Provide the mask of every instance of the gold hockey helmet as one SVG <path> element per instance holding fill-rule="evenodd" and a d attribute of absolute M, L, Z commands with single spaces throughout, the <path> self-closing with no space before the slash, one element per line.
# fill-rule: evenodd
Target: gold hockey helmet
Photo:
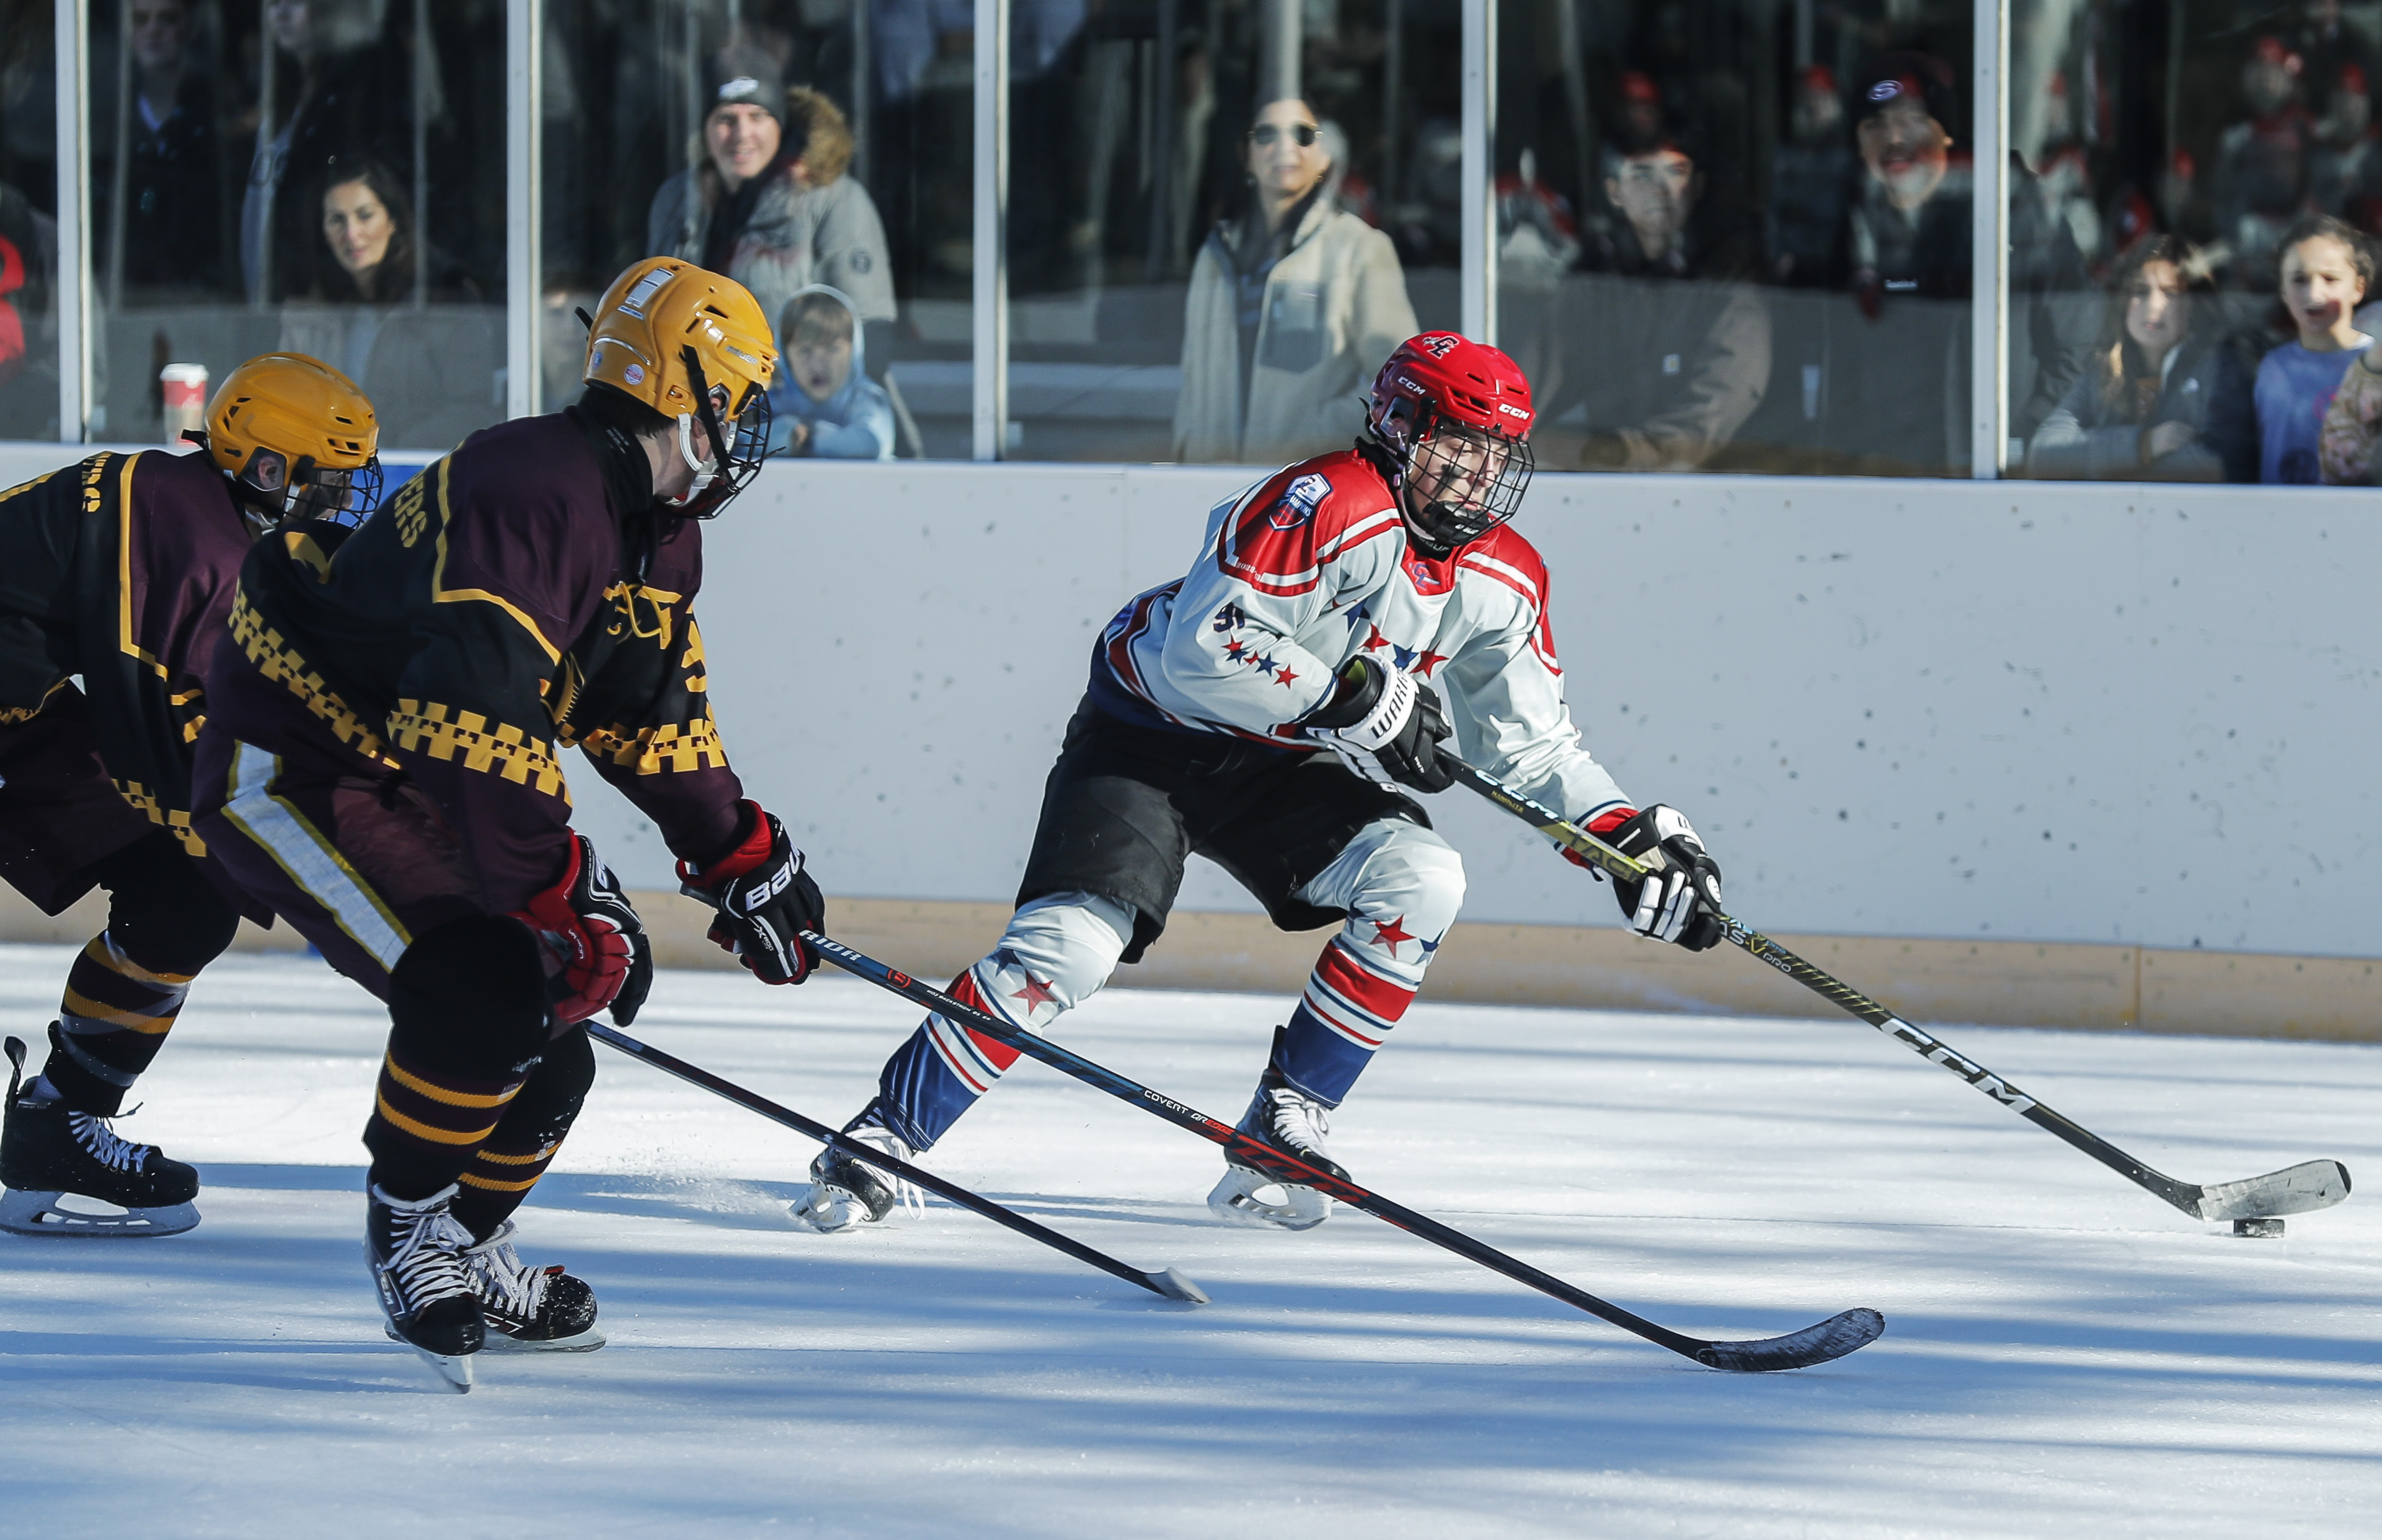
<path fill-rule="evenodd" d="M 275 351 L 243 362 L 224 380 L 208 410 L 204 447 L 212 460 L 231 480 L 245 502 L 276 519 L 301 511 L 317 516 L 371 509 L 379 492 L 378 428 L 374 406 L 357 386 L 340 372 L 308 355 Z"/>
<path fill-rule="evenodd" d="M 658 256 L 636 263 L 617 277 L 599 303 L 590 326 L 583 381 L 617 390 L 678 424 L 681 452 L 696 473 L 695 485 L 675 510 L 694 517 L 708 517 L 749 483 L 767 450 L 770 414 L 766 393 L 779 362 L 767 318 L 751 294 L 738 282 L 678 259 Z M 702 427 L 704 443 L 698 448 L 694 430 Z"/>

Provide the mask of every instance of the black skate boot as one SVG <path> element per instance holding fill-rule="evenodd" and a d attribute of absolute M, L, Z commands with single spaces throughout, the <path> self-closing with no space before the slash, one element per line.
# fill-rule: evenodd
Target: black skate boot
<path fill-rule="evenodd" d="M 1296 1179 L 1299 1166 L 1345 1180 L 1347 1172 L 1330 1158 L 1323 1140 L 1328 1132 L 1327 1107 L 1290 1085 L 1278 1066 L 1285 1029 L 1276 1028 L 1273 1052 L 1248 1109 L 1236 1128 L 1299 1163 L 1272 1172 L 1262 1168 L 1249 1157 L 1228 1151 L 1226 1174 L 1208 1197 L 1209 1207 L 1217 1216 L 1232 1223 L 1298 1230 L 1312 1228 L 1328 1218 L 1333 1201 L 1327 1194 Z"/>
<path fill-rule="evenodd" d="M 366 1251 L 391 1337 L 414 1348 L 451 1389 L 466 1394 L 473 1385 L 470 1357 L 484 1346 L 485 1331 L 480 1302 L 465 1255 L 473 1243 L 468 1230 L 452 1216 L 449 1205 L 458 1189 L 452 1184 L 428 1198 L 411 1201 L 395 1200 L 375 1185 L 368 1185 Z"/>
<path fill-rule="evenodd" d="M 466 1249 L 463 1263 L 479 1302 L 485 1326 L 484 1351 L 589 1351 L 602 1347 L 607 1339 L 595 1326 L 598 1307 L 591 1287 L 559 1265 L 534 1267 L 522 1263 L 511 1242 L 518 1226 L 509 1217 L 485 1239 Z"/>
<path fill-rule="evenodd" d="M 923 1210 L 923 1197 L 914 1186 L 829 1147 L 816 1158 L 811 1168 L 812 1191 L 790 1208 L 791 1215 L 798 1226 L 821 1233 L 833 1233 L 881 1221 L 901 1204 Z M 914 1153 L 896 1134 L 879 1127 L 854 1127 L 843 1131 L 853 1141 L 880 1149 L 895 1158 L 907 1161 Z"/>
<path fill-rule="evenodd" d="M 113 1237 L 173 1235 L 194 1227 L 200 1217 L 192 1201 L 201 1185 L 193 1166 L 166 1159 L 154 1146 L 125 1140 L 115 1133 L 108 1117 L 73 1111 L 61 1101 L 34 1101 L 22 1081 L 26 1044 L 11 1036 L 5 1045 L 12 1067 L 0 1140 L 0 1185 L 9 1189 L 0 1200 L 0 1229 L 26 1235 Z M 62 1204 L 69 1194 L 120 1207 L 122 1214 L 92 1213 Z"/>

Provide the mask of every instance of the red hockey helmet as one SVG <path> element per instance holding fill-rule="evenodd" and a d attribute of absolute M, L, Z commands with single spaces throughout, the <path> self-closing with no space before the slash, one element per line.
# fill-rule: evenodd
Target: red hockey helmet
<path fill-rule="evenodd" d="M 1509 520 L 1517 511 L 1534 465 L 1527 439 L 1534 415 L 1528 380 L 1510 356 L 1494 348 L 1446 331 L 1413 337 L 1394 351 L 1373 382 L 1367 426 L 1396 463 L 1400 490 L 1413 494 L 1407 499 L 1407 517 L 1426 542 L 1449 549 L 1463 546 Z"/>

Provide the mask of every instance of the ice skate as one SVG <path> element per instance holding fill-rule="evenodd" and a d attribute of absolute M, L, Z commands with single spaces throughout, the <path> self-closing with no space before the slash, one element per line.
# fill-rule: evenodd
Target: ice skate
<path fill-rule="evenodd" d="M 1304 1231 L 1321 1224 L 1331 1214 L 1333 1201 L 1325 1193 L 1257 1166 L 1242 1156 L 1227 1153 L 1227 1172 L 1207 1198 L 1209 1208 L 1219 1218 L 1239 1225 Z M 1288 1084 L 1277 1067 L 1270 1062 L 1247 1112 L 1237 1126 L 1239 1129 L 1308 1166 L 1344 1180 L 1346 1172 L 1330 1158 L 1323 1140 L 1328 1131 L 1327 1108 Z"/>
<path fill-rule="evenodd" d="M 823 1151 L 811 1165 L 812 1190 L 789 1209 L 797 1225 L 818 1233 L 835 1233 L 884 1220 L 897 1205 L 923 1211 L 923 1196 L 912 1184 L 881 1172 L 830 1147 Z M 898 1137 L 882 1127 L 861 1127 L 846 1131 L 849 1140 L 881 1150 L 895 1159 L 908 1160 L 913 1153 Z"/>
<path fill-rule="evenodd" d="M 374 1184 L 368 1189 L 366 1253 L 391 1336 L 415 1349 L 448 1386 L 460 1393 L 469 1392 L 473 1380 L 471 1358 L 486 1340 L 481 1304 L 468 1252 L 473 1246 L 469 1231 L 452 1216 L 449 1205 L 458 1189 L 452 1184 L 427 1198 L 409 1202 L 394 1199 Z"/>
<path fill-rule="evenodd" d="M 463 1262 L 479 1301 L 485 1328 L 482 1350 L 496 1352 L 587 1351 L 603 1347 L 607 1338 L 595 1327 L 598 1306 L 591 1287 L 559 1265 L 534 1267 L 522 1263 L 511 1242 L 518 1226 L 508 1217 L 488 1238 L 466 1249 Z"/>
<path fill-rule="evenodd" d="M 23 1084 L 24 1042 L 11 1036 L 5 1045 L 12 1068 L 0 1141 L 0 1183 L 8 1189 L 0 1199 L 0 1229 L 24 1235 L 105 1237 L 166 1236 L 192 1229 L 201 1219 L 192 1201 L 201 1185 L 193 1166 L 166 1159 L 155 1147 L 125 1140 L 114 1131 L 110 1118 L 73 1111 L 59 1101 L 35 1102 Z M 122 1211 L 107 1214 L 68 1201 L 78 1197 Z"/>

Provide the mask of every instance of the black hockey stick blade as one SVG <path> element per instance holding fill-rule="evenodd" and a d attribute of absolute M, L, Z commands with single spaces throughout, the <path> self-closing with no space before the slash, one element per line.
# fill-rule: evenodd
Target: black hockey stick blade
<path fill-rule="evenodd" d="M 1001 1205 L 877 1149 L 849 1140 L 840 1132 L 632 1037 L 600 1021 L 585 1022 L 590 1035 L 620 1051 L 882 1170 L 895 1175 L 1018 1233 L 1164 1298 L 1194 1304 L 1209 1304 L 1210 1296 L 1172 1265 L 1156 1271 L 1137 1269 Z"/>
<path fill-rule="evenodd" d="M 801 938 L 834 966 L 1020 1051 L 1069 1076 L 1222 1146 L 1251 1165 L 1329 1196 L 1646 1339 L 1712 1368 L 1752 1372 L 1806 1367 L 1849 1354 L 1883 1334 L 1884 1317 L 1874 1310 L 1854 1310 L 1786 1337 L 1746 1342 L 1712 1342 L 1673 1331 L 1494 1249 L 1452 1227 L 1328 1171 L 1317 1168 L 1086 1058 L 945 993 L 817 932 L 803 931 Z"/>
<path fill-rule="evenodd" d="M 2349 1172 L 2338 1161 L 2317 1160 L 2253 1178 L 2204 1186 L 2173 1178 L 2133 1157 L 1771 939 L 1723 914 L 1724 938 L 1927 1059 L 2189 1215 L 2213 1221 L 2283 1216 L 2329 1207 L 2345 1200 L 2351 1189 Z M 1639 862 L 1568 821 L 1561 814 L 1488 774 L 1443 752 L 1457 781 L 1535 828 L 1547 839 L 1619 881 L 1641 881 L 1656 866 Z"/>
<path fill-rule="evenodd" d="M 1872 1308 L 1856 1308 L 1803 1330 L 1774 1338 L 1745 1341 L 1709 1341 L 1692 1356 L 1712 1368 L 1741 1372 L 1766 1372 L 1808 1367 L 1844 1357 L 1881 1337 L 1885 1329 L 1884 1315 Z"/>

